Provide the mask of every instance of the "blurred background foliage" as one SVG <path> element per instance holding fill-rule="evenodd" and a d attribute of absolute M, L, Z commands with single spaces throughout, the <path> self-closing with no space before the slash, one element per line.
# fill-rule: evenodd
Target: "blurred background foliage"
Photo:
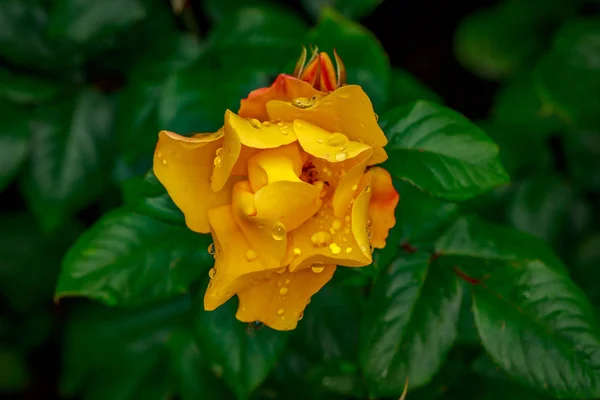
<path fill-rule="evenodd" d="M 409 399 L 544 399 L 550 396 L 587 398 L 583 393 L 526 375 L 518 366 L 506 375 L 483 350 L 480 336 L 492 332 L 494 320 L 521 326 L 483 295 L 473 305 L 472 284 L 414 248 L 448 251 L 474 262 L 489 262 L 489 255 L 461 253 L 451 238 L 466 234 L 474 241 L 497 243 L 495 261 L 528 262 L 534 255 L 550 265 L 564 266 L 595 307 L 582 313 L 596 314 L 600 303 L 597 271 L 600 255 L 600 2 L 592 0 L 429 1 L 408 3 L 377 0 L 305 0 L 286 2 L 262 0 L 0 0 L 0 252 L 0 394 L 7 398 L 113 400 L 140 399 L 334 399 L 399 398 L 409 372 Z M 250 90 L 268 85 L 279 72 L 292 70 L 302 45 L 317 44 L 322 51 L 338 50 L 348 70 L 348 82 L 363 85 L 385 125 L 387 110 L 419 100 L 445 105 L 471 118 L 500 145 L 500 154 L 512 181 L 476 199 L 456 204 L 436 199 L 399 180 L 396 184 L 402 198 L 387 249 L 376 253 L 373 267 L 337 273 L 334 281 L 313 298 L 296 332 L 280 333 L 234 320 L 234 300 L 210 314 L 198 307 L 212 259 L 205 250 L 211 239 L 191 233 L 150 170 L 158 130 L 167 129 L 183 133 L 216 131 L 227 108 L 235 110 Z M 487 228 L 467 213 L 531 234 L 508 241 L 504 231 Z M 397 342 L 392 361 L 377 353 L 378 342 Z M 578 289 L 563 281 L 556 287 L 580 299 Z M 391 330 L 385 321 L 399 314 L 407 316 Z M 563 343 L 557 363 L 568 359 L 569 341 Z M 52 301 L 57 286 L 62 298 Z M 511 253 L 516 241 L 522 252 Z M 476 330 L 473 311 L 480 314 Z M 542 246 L 549 245 L 561 260 Z"/>

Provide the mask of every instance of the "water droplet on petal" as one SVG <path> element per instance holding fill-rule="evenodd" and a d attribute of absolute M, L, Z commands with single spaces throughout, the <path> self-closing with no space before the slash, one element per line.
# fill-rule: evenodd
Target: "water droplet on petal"
<path fill-rule="evenodd" d="M 332 133 L 328 138 L 326 143 L 330 146 L 334 147 L 338 147 L 343 145 L 347 143 L 348 139 L 347 138 L 344 134 L 340 133 Z"/>
<path fill-rule="evenodd" d="M 332 224 L 332 228 L 335 230 L 339 230 L 342 226 L 342 221 L 338 220 L 340 219 L 335 219 Z"/>
<path fill-rule="evenodd" d="M 324 142 L 324 140 L 322 139 L 317 139 L 316 142 L 320 144 L 323 144 Z"/>
<path fill-rule="evenodd" d="M 288 280 L 287 278 L 285 281 L 285 284 L 289 284 L 290 282 L 289 278 Z"/>
<path fill-rule="evenodd" d="M 281 128 L 282 127 L 284 127 L 284 123 L 280 121 L 280 122 L 277 123 L 277 126 Z"/>
<path fill-rule="evenodd" d="M 286 271 L 286 267 L 284 267 L 278 270 L 276 270 L 276 273 L 281 274 L 285 272 Z"/>
<path fill-rule="evenodd" d="M 359 185 L 354 184 L 356 185 L 353 185 L 351 189 L 354 191 L 357 190 L 358 186 Z"/>
<path fill-rule="evenodd" d="M 254 128 L 258 129 L 262 127 L 262 125 L 260 121 L 256 119 L 250 119 L 249 122 Z"/>
<path fill-rule="evenodd" d="M 215 276 L 216 272 L 215 268 L 211 268 L 208 273 L 210 279 L 211 277 L 211 279 Z"/>
<path fill-rule="evenodd" d="M 218 167 L 221 165 L 222 161 L 221 157 L 220 156 L 216 156 L 218 157 L 215 157 L 214 161 L 214 165 Z"/>
<path fill-rule="evenodd" d="M 162 152 L 158 152 L 157 154 L 158 158 L 161 158 L 162 156 Z"/>
<path fill-rule="evenodd" d="M 208 253 L 211 255 L 215 255 L 216 251 L 214 243 L 211 243 L 208 247 Z"/>
<path fill-rule="evenodd" d="M 308 108 L 313 104 L 312 100 L 305 97 L 300 97 L 292 100 L 292 105 L 298 108 L 299 108 L 303 109 Z"/>
<path fill-rule="evenodd" d="M 286 287 L 281 287 L 279 291 L 279 294 L 282 296 L 286 295 L 288 292 L 288 288 Z"/>
<path fill-rule="evenodd" d="M 222 149 L 221 147 L 216 150 L 216 154 L 218 157 L 221 153 L 223 149 L 223 147 Z"/>
<path fill-rule="evenodd" d="M 283 315 L 285 311 L 283 310 L 285 309 L 280 308 L 282 309 L 278 309 L 277 312 L 278 315 Z"/>
<path fill-rule="evenodd" d="M 366 194 L 367 193 L 371 192 L 371 187 L 372 186 L 368 185 L 365 190 Z"/>
<path fill-rule="evenodd" d="M 350 220 L 350 216 L 348 215 L 346 215 L 344 219 L 345 219 L 346 222 L 349 222 Z"/>
<path fill-rule="evenodd" d="M 341 152 L 336 154 L 335 159 L 338 161 L 343 161 L 347 159 L 348 155 L 346 152 Z"/>
<path fill-rule="evenodd" d="M 293 250 L 293 254 L 296 255 L 296 256 L 301 254 L 301 249 L 297 247 L 296 246 Z"/>
<path fill-rule="evenodd" d="M 313 265 L 312 267 L 311 265 L 311 270 L 315 273 L 320 273 L 324 270 L 324 266 L 320 265 Z"/>
<path fill-rule="evenodd" d="M 304 315 L 303 311 L 302 314 L 301 312 L 298 318 L 298 321 L 302 320 L 302 319 Z"/>
<path fill-rule="evenodd" d="M 345 252 L 347 253 L 345 254 L 350 254 L 353 250 L 351 247 L 347 247 L 349 248 L 346 248 Z"/>
<path fill-rule="evenodd" d="M 376 121 L 378 121 L 379 118 L 377 113 L 374 113 Z"/>
<path fill-rule="evenodd" d="M 331 234 L 329 232 L 321 231 L 317 231 L 311 236 L 311 240 L 314 245 L 317 246 L 325 246 L 329 244 L 331 242 L 332 238 Z"/>
<path fill-rule="evenodd" d="M 163 165 L 166 165 L 167 164 L 167 160 L 165 159 L 163 159 L 162 162 Z"/>
<path fill-rule="evenodd" d="M 273 225 L 272 230 L 272 238 L 278 241 L 285 239 L 286 233 L 285 227 L 281 222 L 277 222 Z"/>
<path fill-rule="evenodd" d="M 261 124 L 265 127 L 268 127 L 272 124 L 268 121 L 265 121 Z"/>
<path fill-rule="evenodd" d="M 335 243 L 331 243 L 329 246 L 329 248 L 332 253 L 332 254 L 336 255 L 341 253 L 341 248 Z"/>
<path fill-rule="evenodd" d="M 245 253 L 245 257 L 248 261 L 252 261 L 256 259 L 257 257 L 257 252 L 252 249 L 247 249 Z"/>

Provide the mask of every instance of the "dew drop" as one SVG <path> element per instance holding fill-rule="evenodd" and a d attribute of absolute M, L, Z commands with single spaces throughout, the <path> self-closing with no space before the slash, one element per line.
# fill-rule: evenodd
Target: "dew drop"
<path fill-rule="evenodd" d="M 302 314 L 301 312 L 298 318 L 298 321 L 302 320 L 304 315 L 303 311 Z"/>
<path fill-rule="evenodd" d="M 241 307 L 241 311 L 244 312 L 246 311 L 246 308 L 245 307 Z"/>
<path fill-rule="evenodd" d="M 162 152 L 158 152 L 157 156 L 159 157 L 157 158 L 161 158 L 162 156 Z"/>
<path fill-rule="evenodd" d="M 284 127 L 284 123 L 280 121 L 280 122 L 277 123 L 277 126 L 281 128 Z"/>
<path fill-rule="evenodd" d="M 311 266 L 311 270 L 315 273 L 320 273 L 324 270 L 324 266 L 314 264 L 316 265 Z"/>
<path fill-rule="evenodd" d="M 220 147 L 220 149 L 219 147 L 216 151 L 216 155 L 219 156 L 223 150 L 224 149 Z"/>
<path fill-rule="evenodd" d="M 312 104 L 312 100 L 305 97 L 300 97 L 292 100 L 292 105 L 298 108 L 305 109 L 305 108 L 309 108 Z"/>
<path fill-rule="evenodd" d="M 290 282 L 289 278 L 288 280 L 287 278 L 285 281 L 285 284 L 289 284 Z"/>
<path fill-rule="evenodd" d="M 265 127 L 267 127 L 271 126 L 271 123 L 269 121 L 265 121 L 261 124 Z"/>
<path fill-rule="evenodd" d="M 218 157 L 215 157 L 214 161 L 214 165 L 218 167 L 222 164 L 222 160 L 220 156 L 216 156 Z"/>
<path fill-rule="evenodd" d="M 279 291 L 279 294 L 282 296 L 286 295 L 288 292 L 288 288 L 286 287 L 281 287 Z"/>
<path fill-rule="evenodd" d="M 210 278 L 212 279 L 215 275 L 216 271 L 215 268 L 211 268 L 208 273 L 209 277 Z"/>
<path fill-rule="evenodd" d="M 284 239 L 286 235 L 286 232 L 285 227 L 281 222 L 277 222 L 273 225 L 272 230 L 272 236 L 274 240 L 280 241 Z"/>
<path fill-rule="evenodd" d="M 322 139 L 317 139 L 316 142 L 320 144 L 323 144 L 324 142 L 324 140 Z"/>
<path fill-rule="evenodd" d="M 338 161 L 343 161 L 347 159 L 348 155 L 346 152 L 340 152 L 335 155 L 335 159 Z"/>
<path fill-rule="evenodd" d="M 342 221 L 338 220 L 340 219 L 335 219 L 332 224 L 332 228 L 335 230 L 339 230 L 342 226 Z"/>
<path fill-rule="evenodd" d="M 277 312 L 278 315 L 283 315 L 285 311 L 283 310 L 285 309 L 280 308 L 282 309 L 278 309 Z"/>
<path fill-rule="evenodd" d="M 359 185 L 354 184 L 356 185 L 353 185 L 351 189 L 354 191 L 357 190 L 358 186 Z"/>
<path fill-rule="evenodd" d="M 365 190 L 366 194 L 367 193 L 371 192 L 371 187 L 372 186 L 368 185 Z"/>
<path fill-rule="evenodd" d="M 332 133 L 328 138 L 326 143 L 330 146 L 334 147 L 338 147 L 346 144 L 348 140 L 346 136 L 344 134 L 340 133 Z"/>
<path fill-rule="evenodd" d="M 276 273 L 281 274 L 285 272 L 286 271 L 286 267 L 284 267 L 278 270 L 276 270 Z"/>
<path fill-rule="evenodd" d="M 245 253 L 245 257 L 248 261 L 252 261 L 256 259 L 257 257 L 257 252 L 252 249 L 247 249 Z"/>
<path fill-rule="evenodd" d="M 262 126 L 261 122 L 256 119 L 250 119 L 249 122 L 254 128 L 258 129 L 262 127 Z"/>
<path fill-rule="evenodd" d="M 344 219 L 345 219 L 346 222 L 349 222 L 350 220 L 350 216 L 348 215 L 346 215 Z"/>
<path fill-rule="evenodd" d="M 329 245 L 329 248 L 332 253 L 332 254 L 336 255 L 341 253 L 341 248 L 334 242 Z"/>
<path fill-rule="evenodd" d="M 293 254 L 297 256 L 301 254 L 301 249 L 297 247 L 296 246 L 293 250 Z"/>
<path fill-rule="evenodd" d="M 214 243 L 211 243 L 208 247 L 208 253 L 211 255 L 215 255 L 216 251 Z"/>
<path fill-rule="evenodd" d="M 333 227 L 329 229 L 329 232 L 332 236 L 336 234 L 336 232 L 334 228 Z"/>
<path fill-rule="evenodd" d="M 167 164 L 167 160 L 165 159 L 163 159 L 162 162 L 163 165 L 166 165 Z"/>
<path fill-rule="evenodd" d="M 306 304 L 307 304 L 307 305 L 311 303 L 311 298 L 309 297 Z"/>
<path fill-rule="evenodd" d="M 332 237 L 330 233 L 325 231 L 317 231 L 311 236 L 311 240 L 314 245 L 317 246 L 324 246 L 328 245 L 331 241 Z"/>
<path fill-rule="evenodd" d="M 374 113 L 376 121 L 378 121 L 379 118 L 377 113 Z"/>
<path fill-rule="evenodd" d="M 347 254 L 353 253 L 351 252 L 353 251 L 352 247 L 347 247 L 345 251 L 346 253 Z"/>

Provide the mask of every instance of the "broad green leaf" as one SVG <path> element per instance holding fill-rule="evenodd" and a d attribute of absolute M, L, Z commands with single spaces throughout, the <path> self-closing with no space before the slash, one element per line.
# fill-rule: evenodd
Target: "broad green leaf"
<path fill-rule="evenodd" d="M 594 398 L 600 396 L 600 330 L 589 302 L 578 287 L 572 282 L 563 266 L 559 267 L 548 261 L 544 254 L 537 253 L 528 241 L 516 231 L 511 232 L 513 243 L 509 245 L 510 231 L 487 225 L 473 219 L 462 219 L 439 240 L 440 261 L 445 260 L 444 266 L 454 265 L 463 270 L 465 274 L 478 279 L 478 283 L 472 285 L 474 300 L 473 306 L 476 324 L 484 347 L 498 365 L 512 378 L 537 390 L 558 398 Z"/>
<path fill-rule="evenodd" d="M 54 4 L 51 12 L 49 26 L 50 33 L 54 36 L 80 44 L 85 44 L 95 40 L 101 39 L 135 23 L 145 17 L 145 10 L 140 0 L 130 0 L 126 1 L 116 0 L 57 0 Z"/>
<path fill-rule="evenodd" d="M 295 12 L 280 5 L 275 5 L 268 7 L 246 7 L 229 14 L 209 32 L 207 39 L 211 48 L 210 54 L 213 59 L 218 59 L 221 64 L 228 68 L 244 65 L 245 68 L 257 68 L 274 75 L 280 73 L 289 62 L 298 58 L 301 52 L 301 41 L 308 28 L 305 23 Z"/>
<path fill-rule="evenodd" d="M 472 294 L 469 289 L 469 283 L 461 280 L 462 291 L 463 295 L 461 304 L 461 308 L 458 323 L 458 329 L 456 342 L 458 345 L 469 346 L 475 346 L 479 347 L 480 344 L 480 340 L 475 323 L 472 307 Z"/>
<path fill-rule="evenodd" d="M 225 68 L 212 67 L 203 56 L 199 61 L 188 67 L 176 72 L 167 80 L 158 104 L 158 122 L 162 128 L 182 134 L 194 132 L 214 132 L 223 125 L 225 112 L 227 109 L 238 110 L 241 99 L 246 97 L 251 90 L 270 85 L 267 74 L 257 70 L 240 69 L 236 66 L 229 66 Z"/>
<path fill-rule="evenodd" d="M 61 88 L 59 83 L 43 79 L 32 75 L 16 74 L 4 68 L 0 68 L 0 98 L 18 104 L 32 104 L 47 101 L 55 97 Z"/>
<path fill-rule="evenodd" d="M 445 399 L 444 395 L 448 388 L 456 382 L 467 370 L 465 356 L 460 349 L 454 348 L 449 354 L 442 367 L 440 370 L 428 384 L 415 390 L 410 390 L 411 385 L 409 381 L 409 389 L 407 399 L 429 400 L 440 399 Z"/>
<path fill-rule="evenodd" d="M 185 226 L 185 220 L 183 214 L 172 201 L 166 190 L 158 180 L 152 170 L 146 173 L 145 178 L 137 177 L 126 180 L 123 184 L 123 196 L 127 208 L 138 213 L 146 215 L 166 222 Z"/>
<path fill-rule="evenodd" d="M 305 10 L 316 20 L 326 8 L 331 7 L 344 16 L 351 19 L 357 19 L 367 15 L 373 11 L 383 0 L 358 0 L 354 1 L 332 0 L 302 0 L 302 4 Z"/>
<path fill-rule="evenodd" d="M 0 47 L 2 51 L 2 57 L 18 65 L 26 66 L 30 69 L 47 71 L 52 70 L 60 73 L 84 62 L 81 55 L 76 53 L 70 44 L 56 38 L 48 37 L 48 11 L 46 5 L 39 1 L 3 0 L 0 4 Z"/>
<path fill-rule="evenodd" d="M 600 129 L 584 130 L 572 130 L 565 132 L 564 138 L 565 150 L 568 171 L 571 174 L 577 185 L 587 190 L 600 191 Z"/>
<path fill-rule="evenodd" d="M 409 72 L 403 69 L 397 68 L 393 68 L 392 72 L 391 83 L 390 97 L 388 104 L 392 106 L 396 106 L 407 103 L 419 100 L 426 100 L 435 103 L 442 104 L 444 99 L 421 82 Z"/>
<path fill-rule="evenodd" d="M 507 171 L 514 181 L 519 177 L 531 175 L 533 173 L 546 173 L 550 168 L 554 168 L 553 159 L 547 137 L 537 133 L 525 123 L 510 123 L 488 120 L 479 123 L 480 128 L 497 144 L 500 150 L 500 158 Z"/>
<path fill-rule="evenodd" d="M 510 224 L 521 231 L 530 233 L 550 244 L 554 243 L 564 232 L 565 221 L 573 195 L 573 191 L 563 179 L 553 174 L 539 177 L 533 177 L 521 183 L 508 207 L 507 218 Z"/>
<path fill-rule="evenodd" d="M 0 114 L 2 121 L 2 126 L 0 129 L 0 192 L 8 186 L 19 171 L 26 159 L 28 154 L 30 142 L 30 133 L 29 128 L 28 113 L 24 110 L 2 102 L 0 105 Z"/>
<path fill-rule="evenodd" d="M 491 119 L 496 123 L 502 124 L 508 128 L 503 135 L 518 137 L 522 140 L 531 141 L 536 138 L 539 142 L 549 134 L 562 129 L 563 124 L 549 109 L 544 107 L 536 91 L 533 72 L 528 70 L 521 73 L 517 73 L 503 84 L 495 97 L 491 112 Z M 530 148 L 526 144 L 523 148 Z"/>
<path fill-rule="evenodd" d="M 8 393 L 21 391 L 26 388 L 30 381 L 30 374 L 24 356 L 17 353 L 8 348 L 4 348 L 0 347 L 0 392 Z"/>
<path fill-rule="evenodd" d="M 462 295 L 458 281 L 451 270 L 439 268 L 438 264 L 430 262 L 431 254 L 418 252 L 402 256 L 395 261 L 373 287 L 361 325 L 361 332 L 359 348 L 360 364 L 371 396 L 400 396 L 408 376 L 411 388 L 415 389 L 428 383 L 441 367 L 457 335 L 457 325 Z"/>
<path fill-rule="evenodd" d="M 464 267 L 482 268 L 495 262 L 505 263 L 518 262 L 525 260 L 542 260 L 548 267 L 563 273 L 566 269 L 563 264 L 543 241 L 529 234 L 521 232 L 511 228 L 487 223 L 474 216 L 468 216 L 460 219 L 441 236 L 436 243 L 435 249 L 441 260 L 450 264 L 456 265 L 460 268 Z M 484 276 L 483 272 L 476 278 Z"/>
<path fill-rule="evenodd" d="M 93 91 L 85 90 L 70 97 L 42 108 L 31 122 L 32 132 L 31 155 L 21 181 L 26 200 L 44 228 L 51 230 L 87 205 L 102 191 L 109 176 L 113 153 L 112 133 L 113 111 L 112 103 L 104 96 Z"/>
<path fill-rule="evenodd" d="M 135 306 L 154 302 L 178 294 L 186 292 L 191 284 L 212 265 L 213 260 L 206 249 L 211 239 L 206 235 L 199 235 L 182 226 L 171 225 L 145 215 L 134 213 L 125 209 L 118 209 L 105 215 L 80 237 L 65 258 L 56 291 L 56 298 L 76 296 L 84 296 L 98 300 L 107 305 Z"/>
<path fill-rule="evenodd" d="M 387 55 L 375 36 L 358 23 L 348 20 L 341 15 L 330 9 L 326 9 L 322 14 L 317 24 L 302 41 L 307 48 L 311 45 L 317 45 L 320 51 L 326 51 L 332 57 L 334 48 L 345 65 L 347 72 L 347 83 L 361 85 L 370 98 L 376 111 L 383 109 L 390 96 L 391 69 Z"/>
<path fill-rule="evenodd" d="M 266 379 L 285 347 L 289 336 L 284 332 L 278 332 L 266 327 L 255 329 L 249 324 L 241 323 L 235 319 L 237 304 L 233 299 L 215 310 L 209 312 L 199 309 L 194 320 L 196 339 L 216 375 L 222 378 L 239 400 L 248 399 L 250 395 Z M 201 307 L 203 292 L 198 300 L 200 309 Z"/>
<path fill-rule="evenodd" d="M 68 225 L 62 227 L 51 235 L 40 231 L 35 220 L 31 215 L 19 213 L 13 213 L 0 216 L 0 281 L 0 292 L 14 311 L 24 313 L 33 311 L 50 305 L 62 257 L 80 232 L 80 227 Z"/>
<path fill-rule="evenodd" d="M 600 65 L 597 61 L 600 56 L 600 17 L 588 17 L 574 20 L 569 22 L 556 34 L 552 50 L 541 59 L 536 68 L 537 91 L 545 107 L 552 111 L 568 122 L 580 128 L 590 128 L 597 127 L 600 120 L 600 98 L 596 95 L 600 90 Z"/>
<path fill-rule="evenodd" d="M 101 307 L 90 304 L 79 307 L 69 316 L 64 337 L 63 368 L 60 382 L 61 394 L 65 397 L 81 396 L 84 400 L 103 400 L 108 399 L 131 400 L 146 399 L 150 400 L 172 398 L 179 395 L 184 400 L 196 395 L 198 390 L 202 390 L 206 399 L 229 399 L 220 388 L 221 384 L 203 362 L 197 347 L 191 342 L 185 325 L 191 303 L 188 297 L 183 296 L 148 307 L 125 310 Z"/>
<path fill-rule="evenodd" d="M 381 125 L 389 140 L 386 150 L 390 157 L 387 163 L 391 175 L 406 181 L 436 197 L 453 201 L 467 200 L 508 182 L 508 177 L 498 158 L 498 147 L 481 130 L 462 115 L 445 107 L 424 101 L 417 101 L 409 105 L 397 107 L 381 117 Z"/>

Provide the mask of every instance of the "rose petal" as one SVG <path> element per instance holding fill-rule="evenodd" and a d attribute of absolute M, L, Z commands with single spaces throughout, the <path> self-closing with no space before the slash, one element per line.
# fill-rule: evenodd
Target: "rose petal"
<path fill-rule="evenodd" d="M 384 168 L 375 167 L 370 169 L 372 176 L 372 181 L 371 185 L 372 191 L 372 196 L 369 205 L 369 214 L 372 220 L 371 230 L 372 234 L 371 241 L 373 247 L 380 248 L 384 248 L 389 231 L 396 223 L 394 211 L 399 201 L 399 195 L 393 185 L 391 176 Z"/>

